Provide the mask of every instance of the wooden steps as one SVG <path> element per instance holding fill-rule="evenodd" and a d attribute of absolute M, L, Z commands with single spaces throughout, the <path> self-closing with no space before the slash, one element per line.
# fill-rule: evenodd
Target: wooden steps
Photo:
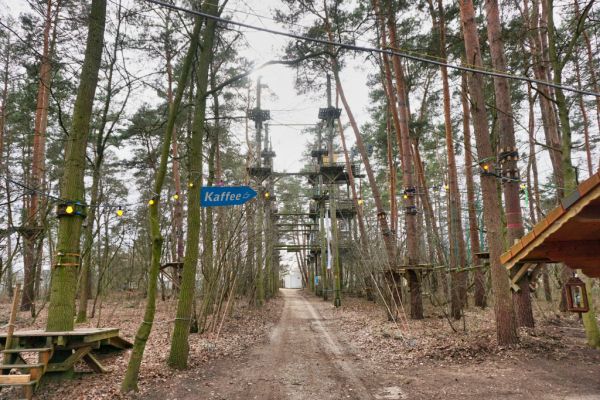
<path fill-rule="evenodd" d="M 0 369 L 4 371 L 18 370 L 22 373 L 29 373 L 31 380 L 39 380 L 45 371 L 46 364 L 37 363 L 35 364 L 0 364 Z M 3 378 L 14 376 L 20 376 L 18 375 L 0 375 L 0 382 L 2 382 Z"/>
<path fill-rule="evenodd" d="M 24 348 L 10 349 L 2 350 L 1 353 L 6 354 L 13 354 L 30 352 L 31 353 L 52 352 L 52 348 L 46 347 L 44 348 Z"/>
<path fill-rule="evenodd" d="M 19 375 L 0 375 L 0 384 L 3 385 L 8 386 L 15 385 L 28 384 L 32 382 L 31 375 L 29 374 L 23 374 Z"/>
<path fill-rule="evenodd" d="M 0 387 L 22 387 L 24 395 L 26 399 L 31 400 L 33 396 L 34 391 L 47 369 L 47 366 L 53 352 L 53 348 L 44 347 L 42 348 L 24 348 L 6 349 L 1 351 L 5 362 L 0 364 Z M 32 353 L 37 354 L 38 363 L 26 363 L 23 357 L 24 353 Z M 19 360 L 24 362 L 18 364 Z M 18 363 L 13 363 L 16 359 Z M 6 360 L 13 360 L 8 362 Z"/>

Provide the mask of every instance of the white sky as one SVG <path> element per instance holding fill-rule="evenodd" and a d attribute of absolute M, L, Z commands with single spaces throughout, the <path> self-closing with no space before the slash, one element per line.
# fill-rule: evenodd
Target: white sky
<path fill-rule="evenodd" d="M 314 124 L 318 121 L 318 108 L 327 106 L 324 87 L 322 97 L 317 100 L 315 95 L 298 95 L 294 88 L 295 69 L 277 65 L 266 68 L 258 73 L 262 76 L 262 82 L 269 87 L 262 101 L 262 108 L 271 110 L 271 123 Z M 283 170 L 292 171 L 301 169 L 304 163 L 300 161 L 302 151 L 305 147 L 308 137 L 300 133 L 302 126 L 271 126 L 270 132 L 277 157 L 274 161 L 275 170 Z M 366 82 L 367 72 L 362 70 L 359 62 L 353 62 L 341 73 L 347 97 L 359 124 L 366 122 L 368 101 Z M 282 58 L 283 50 L 289 39 L 261 32 L 244 30 L 249 46 L 242 54 L 259 65 L 267 61 Z M 246 7 L 240 7 L 239 3 L 231 2 L 231 9 L 241 10 L 268 17 L 264 18 L 233 11 L 234 19 L 262 27 L 285 30 L 270 18 L 273 14 L 273 9 L 282 5 L 276 0 L 244 2 L 251 5 L 251 11 Z"/>
<path fill-rule="evenodd" d="M 315 124 L 318 120 L 318 108 L 326 106 L 326 99 L 323 90 L 323 97 L 318 101 L 314 96 L 298 95 L 294 88 L 295 69 L 277 65 L 265 68 L 253 76 L 261 75 L 263 83 L 270 88 L 264 91 L 262 109 L 271 109 L 272 124 Z M 277 155 L 273 165 L 277 171 L 293 171 L 301 169 L 304 163 L 299 160 L 308 138 L 300 133 L 304 126 L 271 126 L 270 130 L 274 149 Z M 232 19 L 262 27 L 286 30 L 272 20 L 273 9 L 282 7 L 278 0 L 254 1 L 232 0 L 227 5 L 225 14 L 232 15 Z M 353 61 L 342 73 L 342 78 L 348 99 L 359 125 L 366 121 L 368 101 L 366 82 L 367 72 L 359 61 Z M 258 65 L 268 61 L 282 58 L 283 49 L 288 39 L 265 33 L 244 29 L 246 38 L 249 45 L 241 54 Z M 31 9 L 25 0 L 0 0 L 0 13 L 16 15 Z"/>

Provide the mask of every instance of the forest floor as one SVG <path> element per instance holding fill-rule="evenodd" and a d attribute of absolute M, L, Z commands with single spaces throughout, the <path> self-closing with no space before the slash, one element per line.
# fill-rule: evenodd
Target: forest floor
<path fill-rule="evenodd" d="M 520 331 L 520 345 L 504 349 L 496 344 L 492 310 L 468 309 L 463 320 L 455 323 L 455 333 L 445 318 L 434 309 L 428 309 L 428 319 L 395 324 L 387 321 L 380 307 L 363 299 L 344 298 L 342 307 L 337 309 L 306 291 L 281 289 L 281 295 L 259 310 L 239 301 L 219 334 L 190 335 L 190 368 L 185 371 L 173 371 L 165 366 L 172 329 L 172 319 L 176 303 L 171 300 L 158 303 L 156 324 L 147 346 L 140 377 L 140 393 L 128 396 L 122 395 L 118 391 L 129 357 L 129 351 L 102 356 L 101 361 L 112 370 L 104 375 L 85 373 L 70 383 L 47 383 L 36 393 L 36 399 L 58 400 L 85 399 L 146 399 L 150 400 L 223 399 L 454 399 L 537 399 L 600 400 L 600 352 L 586 347 L 583 329 L 575 315 L 564 316 L 553 313 L 545 302 L 534 301 L 537 325 L 535 329 Z M 143 311 L 143 300 L 133 296 L 105 304 L 100 327 L 120 327 L 124 337 L 132 341 Z M 25 313 L 20 313 L 19 328 L 43 328 L 44 314 L 33 325 Z M 0 305 L 0 326 L 5 320 L 7 307 Z M 15 393 L 1 391 L 0 399 L 14 399 Z M 99 324 L 96 317 L 90 323 L 90 327 Z"/>
<path fill-rule="evenodd" d="M 495 342 L 492 310 L 469 310 L 455 333 L 442 316 L 398 325 L 386 321 L 380 307 L 361 299 L 345 298 L 343 307 L 336 309 L 306 292 L 282 289 L 284 304 L 280 320 L 271 330 L 269 341 L 238 357 L 221 359 L 207 365 L 193 376 L 171 382 L 147 395 L 148 400 L 225 399 L 412 399 L 578 399 L 585 400 L 600 399 L 600 352 L 586 348 L 582 328 L 577 320 L 547 314 L 539 319 L 538 328 L 521 332 L 521 343 L 513 348 L 499 348 Z"/>
<path fill-rule="evenodd" d="M 146 347 L 139 379 L 139 393 L 133 396 L 120 394 L 119 388 L 127 367 L 130 351 L 113 352 L 108 354 L 98 354 L 97 358 L 110 370 L 107 374 L 93 374 L 83 363 L 76 366 L 76 370 L 81 372 L 76 379 L 66 382 L 45 382 L 36 392 L 34 400 L 87 400 L 147 398 L 147 393 L 174 381 L 187 380 L 190 375 L 194 375 L 213 360 L 225 357 L 240 357 L 253 345 L 264 342 L 270 330 L 279 318 L 283 300 L 277 297 L 260 309 L 249 306 L 245 300 L 238 301 L 224 323 L 220 333 L 190 334 L 190 342 L 189 371 L 173 371 L 167 367 L 165 361 L 168 356 L 177 301 L 172 299 L 164 301 L 158 300 L 154 326 Z M 80 327 L 112 327 L 119 328 L 122 337 L 132 342 L 143 316 L 145 303 L 145 299 L 135 293 L 119 293 L 106 299 L 101 311 L 87 323 L 76 325 Z M 19 312 L 17 322 L 17 330 L 34 329 L 45 329 L 46 310 L 45 308 L 34 322 L 28 312 Z M 0 326 L 7 324 L 10 308 L 9 299 L 0 303 Z M 20 398 L 21 390 L 1 390 L 0 400 L 10 400 Z"/>

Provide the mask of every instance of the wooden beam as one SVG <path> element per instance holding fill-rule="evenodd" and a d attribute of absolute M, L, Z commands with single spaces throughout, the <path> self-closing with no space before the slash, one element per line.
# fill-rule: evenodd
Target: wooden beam
<path fill-rule="evenodd" d="M 520 280 L 525 274 L 534 264 L 529 263 L 525 263 L 520 266 L 520 267 L 516 274 L 511 278 L 511 286 L 512 290 L 516 292 L 520 291 L 520 286 L 519 288 L 518 283 Z"/>
<path fill-rule="evenodd" d="M 70 370 L 74 366 L 76 362 L 80 360 L 92 350 L 92 346 L 85 346 L 87 347 L 82 347 L 78 349 L 65 360 L 59 363 L 52 363 L 52 362 L 48 364 L 47 369 L 50 372 L 55 372 L 66 371 Z"/>
<path fill-rule="evenodd" d="M 87 335 L 83 337 L 83 342 L 86 343 L 90 343 L 101 340 L 108 339 L 112 337 L 119 336 L 119 329 L 113 329 L 108 331 L 95 333 L 93 334 Z"/>
<path fill-rule="evenodd" d="M 559 241 L 545 242 L 531 252 L 537 257 L 542 258 L 554 259 L 562 262 L 564 258 L 573 255 L 577 257 L 586 258 L 588 257 L 597 258 L 600 253 L 600 240 L 584 240 L 580 241 Z"/>
<path fill-rule="evenodd" d="M 83 356 L 83 360 L 94 372 L 99 373 L 106 373 L 108 370 L 91 354 L 93 353 L 88 353 Z"/>
<path fill-rule="evenodd" d="M 129 349 L 133 347 L 133 344 L 127 340 L 119 336 L 115 336 L 117 337 L 111 337 L 106 340 L 106 344 L 107 344 L 117 349 Z"/>

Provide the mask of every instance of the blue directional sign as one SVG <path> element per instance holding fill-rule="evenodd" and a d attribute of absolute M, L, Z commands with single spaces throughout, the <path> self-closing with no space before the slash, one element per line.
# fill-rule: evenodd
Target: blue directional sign
<path fill-rule="evenodd" d="M 209 207 L 230 206 L 241 205 L 257 196 L 257 192 L 247 186 L 233 186 L 229 187 L 225 186 L 212 186 L 208 187 L 202 187 L 201 192 L 201 207 Z"/>

